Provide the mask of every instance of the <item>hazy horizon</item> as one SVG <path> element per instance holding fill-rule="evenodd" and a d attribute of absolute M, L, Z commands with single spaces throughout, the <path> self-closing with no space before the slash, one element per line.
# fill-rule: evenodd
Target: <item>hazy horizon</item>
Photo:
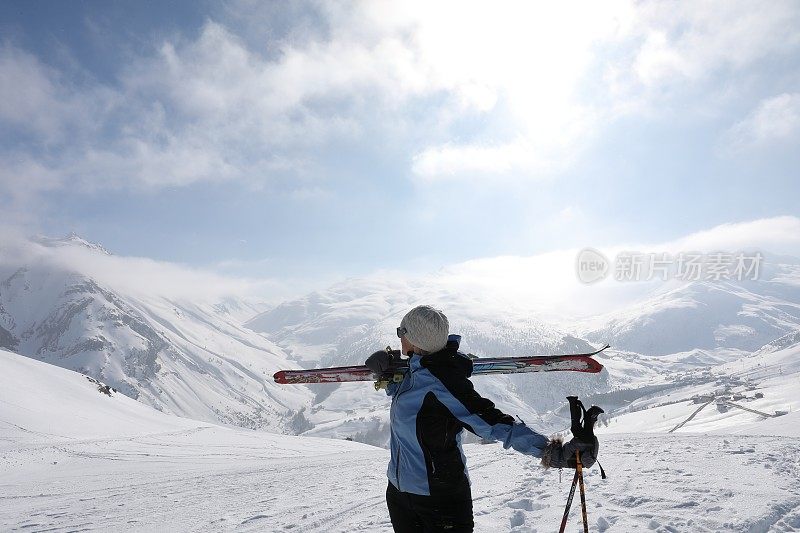
<path fill-rule="evenodd" d="M 528 257 L 587 247 L 605 249 L 673 242 L 721 227 L 749 228 L 767 243 L 785 240 L 794 251 L 800 184 L 796 173 L 800 160 L 800 5 L 777 1 L 758 11 L 746 2 L 664 4 L 627 2 L 489 6 L 478 3 L 294 3 L 289 6 L 248 2 L 78 3 L 11 1 L 0 6 L 0 140 L 0 199 L 6 232 L 57 235 L 74 231 L 122 256 L 139 257 L 232 278 L 305 289 L 380 272 L 426 273 L 476 260 Z"/>

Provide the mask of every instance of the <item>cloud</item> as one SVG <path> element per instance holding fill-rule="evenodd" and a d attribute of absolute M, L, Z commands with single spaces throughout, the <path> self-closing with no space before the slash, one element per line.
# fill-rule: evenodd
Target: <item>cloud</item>
<path fill-rule="evenodd" d="M 16 268 L 20 265 L 43 263 L 87 275 L 104 285 L 133 296 L 184 299 L 200 302 L 215 302 L 229 296 L 262 297 L 274 304 L 336 281 L 316 276 L 312 279 L 242 276 L 241 272 L 257 272 L 270 264 L 270 259 L 220 262 L 211 269 L 191 268 L 183 265 L 134 257 L 107 256 L 77 246 L 47 247 L 32 243 L 21 235 L 19 229 L 0 226 L 0 266 Z M 649 294 L 656 282 L 621 283 L 610 279 L 590 286 L 580 283 L 576 275 L 575 264 L 579 249 L 552 250 L 532 256 L 506 256 L 479 258 L 446 266 L 436 272 L 416 273 L 397 271 L 378 271 L 371 275 L 376 279 L 422 286 L 440 286 L 464 294 L 490 294 L 499 312 L 509 306 L 546 318 L 586 316 L 623 307 Z M 718 225 L 665 243 L 623 243 L 599 248 L 606 257 L 613 258 L 622 251 L 638 251 L 643 253 L 678 252 L 759 251 L 800 257 L 800 217 L 785 216 Z"/>
<path fill-rule="evenodd" d="M 751 251 L 758 250 L 800 257 L 800 218 L 793 216 L 781 216 L 744 222 L 721 224 L 710 229 L 691 234 L 669 243 L 662 244 L 661 248 L 675 252 L 683 252 L 698 251 L 711 253 L 717 251 Z"/>
<path fill-rule="evenodd" d="M 412 171 L 420 182 L 456 180 L 483 180 L 486 176 L 499 177 L 515 180 L 533 180 L 553 177 L 570 166 L 579 155 L 582 147 L 586 144 L 595 124 L 596 117 L 586 110 L 579 109 L 577 103 L 571 112 L 566 112 L 557 119 L 553 118 L 549 124 L 543 119 L 539 125 L 543 128 L 538 131 L 528 131 L 512 141 L 496 143 L 484 142 L 465 144 L 446 143 L 438 146 L 428 147 L 412 157 Z"/>
<path fill-rule="evenodd" d="M 770 55 L 791 53 L 800 43 L 800 12 L 793 1 L 770 2 L 769 9 L 758 9 L 749 1 L 712 1 L 679 3 L 653 2 L 641 4 L 638 11 L 637 27 L 630 27 L 631 35 L 645 39 L 635 55 L 633 67 L 638 80 L 646 86 L 680 84 L 687 80 L 695 81 L 708 78 L 725 69 L 740 70 Z"/>
<path fill-rule="evenodd" d="M 800 45 L 800 5 L 791 1 L 770 2 L 769 9 L 756 9 L 751 2 L 735 0 L 703 2 L 641 2 L 632 7 L 632 16 L 620 22 L 615 38 L 605 45 L 608 60 L 598 66 L 602 71 L 603 83 L 599 88 L 605 113 L 601 122 L 606 124 L 631 117 L 653 121 L 680 116 L 683 123 L 693 119 L 701 126 L 709 117 L 724 118 L 733 110 L 752 101 L 752 89 L 757 83 L 773 85 L 783 70 L 790 69 Z"/>
<path fill-rule="evenodd" d="M 0 151 L 1 190 L 25 189 L 33 196 L 38 191 L 67 186 L 89 190 L 120 188 L 149 191 L 212 181 L 236 182 L 258 187 L 299 181 L 298 189 L 312 190 L 327 163 L 325 154 L 345 144 L 367 152 L 389 142 L 407 155 L 410 173 L 421 183 L 502 175 L 514 179 L 535 179 L 560 174 L 602 130 L 618 116 L 680 106 L 679 95 L 700 94 L 714 76 L 744 71 L 768 56 L 793 53 L 800 42 L 800 10 L 795 2 L 772 2 L 769 9 L 754 9 L 750 3 L 636 3 L 623 2 L 568 4 L 505 3 L 499 6 L 476 2 L 317 2 L 290 8 L 285 28 L 276 27 L 276 8 L 243 1 L 220 16 L 211 17 L 194 37 L 174 36 L 159 42 L 121 66 L 115 80 L 106 82 L 52 65 L 8 43 L 0 51 L 0 127 L 13 142 Z"/>
<path fill-rule="evenodd" d="M 95 280 L 102 286 L 136 297 L 147 298 L 164 298 L 191 301 L 197 303 L 215 303 L 227 297 L 257 298 L 276 303 L 284 298 L 296 296 L 310 285 L 301 283 L 293 286 L 290 280 L 265 277 L 252 277 L 225 275 L 209 269 L 195 268 L 179 264 L 138 257 L 107 255 L 74 243 L 60 246 L 46 246 L 33 242 L 23 235 L 18 227 L 0 226 L 0 270 L 6 270 L 7 274 L 23 266 L 30 268 L 40 266 L 60 272 L 74 272 Z"/>
<path fill-rule="evenodd" d="M 2 159 L 3 163 L 0 167 L 0 181 L 5 187 L 6 199 L 10 206 L 14 203 L 23 204 L 22 200 L 28 199 L 32 193 L 56 189 L 62 185 L 61 178 L 56 171 L 43 162 L 34 159 L 26 154 L 15 154 Z"/>
<path fill-rule="evenodd" d="M 508 256 L 481 258 L 447 266 L 434 276 L 437 282 L 463 293 L 490 294 L 497 305 L 526 309 L 539 316 L 553 318 L 585 316 L 621 308 L 651 294 L 659 281 L 618 282 L 610 278 L 596 284 L 586 285 L 577 280 L 575 265 L 579 249 L 553 250 L 532 256 Z M 757 251 L 800 257 L 800 217 L 786 216 L 720 225 L 684 236 L 669 242 L 653 243 L 622 243 L 597 248 L 611 261 L 619 252 L 670 253 L 674 257 L 681 252 L 695 252 L 711 254 L 722 251 L 736 252 Z"/>
<path fill-rule="evenodd" d="M 800 132 L 800 93 L 784 93 L 764 100 L 742 120 L 738 122 L 726 131 L 722 138 L 722 147 L 724 151 L 732 154 L 742 149 L 756 148 L 798 139 Z"/>
<path fill-rule="evenodd" d="M 613 35 L 614 19 L 627 9 L 623 2 L 602 7 L 584 3 L 582 16 L 575 17 L 573 6 L 566 4 L 505 4 L 499 7 L 476 3 L 468 3 L 458 8 L 461 23 L 454 28 L 449 12 L 427 11 L 418 28 L 419 53 L 442 90 L 454 95 L 451 108 L 439 115 L 445 120 L 455 115 L 447 142 L 430 144 L 414 154 L 412 170 L 422 181 L 468 179 L 495 176 L 526 180 L 555 175 L 567 166 L 595 129 L 600 114 L 580 96 L 582 81 L 597 59 L 594 47 Z M 462 141 L 459 119 L 478 116 L 487 123 L 475 140 Z"/>
<path fill-rule="evenodd" d="M 313 32 L 296 42 L 278 42 L 278 53 L 266 57 L 221 24 L 209 20 L 194 40 L 174 39 L 163 42 L 153 54 L 138 56 L 121 68 L 118 84 L 81 86 L 66 73 L 44 65 L 40 59 L 9 44 L 4 47 L 0 62 L 3 102 L 0 106 L 0 125 L 16 137 L 26 132 L 23 142 L 0 153 L 1 166 L 14 168 L 0 186 L 40 191 L 41 175 L 47 174 L 49 185 L 78 187 L 87 190 L 118 188 L 153 190 L 208 181 L 237 181 L 256 186 L 298 178 L 300 190 L 314 190 L 303 175 L 322 168 L 313 162 L 321 145 L 359 138 L 379 107 L 395 108 L 427 85 L 426 77 L 411 64 L 412 58 L 392 35 L 361 39 L 346 32 L 332 40 L 317 40 Z M 18 163 L 36 160 L 37 165 Z"/>
<path fill-rule="evenodd" d="M 432 57 L 431 71 L 443 73 L 444 86 L 455 92 L 481 86 L 493 104 L 482 109 L 491 124 L 502 120 L 502 127 L 486 129 L 477 141 L 444 143 L 423 148 L 414 155 L 412 170 L 424 182 L 504 175 L 526 180 L 557 175 L 582 155 L 580 150 L 616 119 L 633 115 L 648 118 L 673 112 L 709 114 L 721 105 L 719 80 L 739 76 L 767 57 L 788 56 L 800 46 L 800 10 L 795 2 L 778 2 L 763 10 L 755 10 L 750 2 L 664 3 L 611 2 L 598 6 L 581 5 L 579 16 L 571 3 L 548 7 L 508 5 L 491 13 L 473 5 L 466 7 L 466 22 L 453 32 L 438 27 L 435 15 L 422 23 L 420 34 L 425 35 L 426 24 L 446 36 L 446 43 L 426 42 Z"/>
<path fill-rule="evenodd" d="M 73 94 L 59 83 L 59 76 L 58 72 L 43 65 L 35 56 L 6 44 L 0 48 L 0 121 L 7 127 L 13 128 L 24 134 L 36 135 L 47 143 L 64 136 L 66 125 L 74 120 L 78 112 Z"/>

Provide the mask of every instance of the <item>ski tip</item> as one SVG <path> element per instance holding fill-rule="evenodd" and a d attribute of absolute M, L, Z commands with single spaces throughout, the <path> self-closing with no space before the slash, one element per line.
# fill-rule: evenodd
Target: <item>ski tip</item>
<path fill-rule="evenodd" d="M 584 371 L 591 373 L 598 373 L 604 369 L 604 366 L 599 362 L 593 359 L 589 358 L 588 361 L 588 368 Z"/>
<path fill-rule="evenodd" d="M 285 371 L 281 370 L 281 371 L 276 372 L 273 376 L 274 381 L 279 384 L 285 384 L 287 383 L 286 378 Z"/>

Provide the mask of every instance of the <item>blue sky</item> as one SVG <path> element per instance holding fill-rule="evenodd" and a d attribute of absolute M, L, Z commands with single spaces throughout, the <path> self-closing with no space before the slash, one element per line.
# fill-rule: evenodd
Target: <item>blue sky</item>
<path fill-rule="evenodd" d="M 388 268 L 431 270 L 470 258 L 534 254 L 564 248 L 667 241 L 720 224 L 800 214 L 800 6 L 795 2 L 652 3 L 514 4 L 379 2 L 352 3 L 162 2 L 5 2 L 0 5 L 0 201 L 5 224 L 53 235 L 75 231 L 121 255 L 141 256 L 246 276 L 351 276 Z"/>

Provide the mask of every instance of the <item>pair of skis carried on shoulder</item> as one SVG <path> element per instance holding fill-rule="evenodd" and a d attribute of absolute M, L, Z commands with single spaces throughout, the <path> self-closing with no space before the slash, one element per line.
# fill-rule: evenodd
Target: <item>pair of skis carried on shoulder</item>
<path fill-rule="evenodd" d="M 485 358 L 471 356 L 473 367 L 472 375 L 508 374 L 513 373 L 567 371 L 597 373 L 603 369 L 603 365 L 591 357 L 607 349 L 610 345 L 606 345 L 594 352 L 576 354 Z M 386 349 L 393 358 L 389 369 L 383 374 L 376 377 L 368 367 L 362 365 L 300 370 L 280 370 L 273 375 L 276 384 L 289 384 L 334 383 L 365 381 L 376 381 L 376 388 L 401 380 L 408 367 L 408 360 L 401 357 L 400 350 Z"/>

